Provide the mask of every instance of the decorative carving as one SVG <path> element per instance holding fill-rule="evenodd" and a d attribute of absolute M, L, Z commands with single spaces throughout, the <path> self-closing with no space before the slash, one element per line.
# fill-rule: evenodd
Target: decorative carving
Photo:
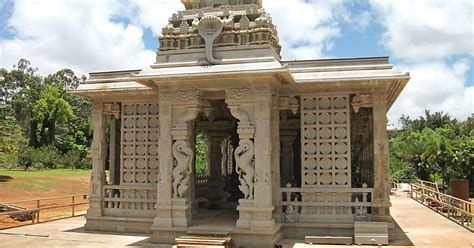
<path fill-rule="evenodd" d="M 372 98 L 370 94 L 361 94 L 357 93 L 352 99 L 351 106 L 352 106 L 354 111 L 356 114 L 359 112 L 360 108 L 367 108 L 372 107 Z"/>
<path fill-rule="evenodd" d="M 206 55 L 207 59 L 210 64 L 221 64 L 221 61 L 217 60 L 213 57 L 213 47 L 214 41 L 219 35 L 223 29 L 223 24 L 221 20 L 217 17 L 213 16 L 207 16 L 202 18 L 198 25 L 198 32 L 203 38 L 206 44 Z"/>
<path fill-rule="evenodd" d="M 199 98 L 200 92 L 197 90 L 187 90 L 185 91 L 177 91 L 175 94 L 176 98 L 181 102 L 197 101 Z"/>
<path fill-rule="evenodd" d="M 121 113 L 121 107 L 119 103 L 105 103 L 104 105 L 103 114 L 107 116 L 112 116 L 116 119 L 120 119 Z"/>
<path fill-rule="evenodd" d="M 232 115 L 239 120 L 241 124 L 248 123 L 250 123 L 250 119 L 248 113 L 240 108 L 239 106 L 229 106 L 229 108 L 231 112 Z"/>
<path fill-rule="evenodd" d="M 121 143 L 122 151 L 120 172 L 121 174 L 121 184 L 126 185 L 141 184 L 139 185 L 156 184 L 156 180 L 147 180 L 151 177 L 158 173 L 158 155 L 159 123 L 160 115 L 158 102 L 151 102 L 147 103 L 139 102 L 122 102 L 122 128 Z"/>
<path fill-rule="evenodd" d="M 255 91 L 251 90 L 253 89 L 245 88 L 233 88 L 235 89 L 231 89 L 227 90 L 227 99 L 232 101 L 233 100 L 241 100 L 255 95 Z"/>
<path fill-rule="evenodd" d="M 239 146 L 236 149 L 234 153 L 236 164 L 236 171 L 239 176 L 240 183 L 239 188 L 244 194 L 244 199 L 253 199 L 254 194 L 255 166 L 255 158 L 254 143 L 249 139 L 243 139 L 239 142 Z"/>
<path fill-rule="evenodd" d="M 192 164 L 194 153 L 190 146 L 188 142 L 183 140 L 178 140 L 174 142 L 172 149 L 172 153 L 175 160 L 174 168 L 172 172 L 173 178 L 173 184 L 172 182 L 173 190 L 173 196 L 176 198 L 183 198 L 184 193 L 186 192 L 189 187 L 190 174 L 192 170 Z"/>

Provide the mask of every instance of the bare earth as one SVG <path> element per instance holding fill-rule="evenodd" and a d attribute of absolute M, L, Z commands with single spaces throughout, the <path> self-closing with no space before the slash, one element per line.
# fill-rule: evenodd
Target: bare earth
<path fill-rule="evenodd" d="M 401 196 L 392 197 L 393 206 L 391 210 L 397 225 L 396 233 L 397 241 L 392 243 L 390 247 L 463 247 L 470 248 L 474 247 L 474 234 L 416 202 L 406 197 L 406 193 L 402 193 Z M 82 228 L 85 222 L 84 217 L 77 217 L 68 219 L 0 231 L 0 243 L 2 247 L 29 247 L 33 244 L 37 247 L 49 247 L 53 246 L 58 247 L 121 247 L 146 246 L 147 236 L 124 235 L 101 233 L 87 233 Z M 295 248 L 304 247 L 338 247 L 336 246 L 311 246 L 300 243 L 297 241 L 285 240 L 281 243 L 286 247 L 291 247 Z"/>
<path fill-rule="evenodd" d="M 87 193 L 89 186 L 89 176 L 82 175 L 68 176 L 55 175 L 49 176 L 45 173 L 41 173 L 37 176 L 32 171 L 31 174 L 14 172 L 22 176 L 6 176 L 6 171 L 0 173 L 0 202 L 12 202 L 35 199 L 81 194 Z M 71 216 L 72 212 L 72 207 L 66 207 L 55 209 L 41 211 L 40 217 L 40 221 L 44 221 L 58 218 Z M 31 221 L 20 222 L 7 216 L 0 216 L 0 229 L 15 226 L 27 224 L 31 223 Z M 61 199 L 42 201 L 40 207 L 45 207 L 71 204 L 72 199 Z M 28 208 L 36 208 L 36 202 L 20 203 L 15 205 Z M 75 207 L 75 212 L 79 214 L 87 209 L 88 205 L 83 205 Z M 75 198 L 76 203 L 81 202 L 81 198 Z"/>

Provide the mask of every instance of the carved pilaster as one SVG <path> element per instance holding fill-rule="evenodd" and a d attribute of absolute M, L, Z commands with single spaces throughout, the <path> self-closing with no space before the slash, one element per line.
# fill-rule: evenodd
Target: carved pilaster
<path fill-rule="evenodd" d="M 373 118 L 374 158 L 374 204 L 373 202 L 374 210 L 374 219 L 384 220 L 389 217 L 389 209 L 391 205 L 390 202 L 389 167 L 388 158 L 389 160 L 388 147 L 387 122 L 387 103 L 386 96 L 381 93 L 374 93 L 372 98 L 373 106 Z"/>
<path fill-rule="evenodd" d="M 103 186 L 106 182 L 105 167 L 105 162 L 107 150 L 105 135 L 106 118 L 104 115 L 104 104 L 100 102 L 94 102 L 92 105 L 93 131 L 93 138 L 91 151 L 92 159 L 91 187 L 89 196 L 90 206 L 87 213 L 87 217 L 95 217 L 102 216 L 103 210 L 102 206 L 104 197 Z"/>
<path fill-rule="evenodd" d="M 251 224 L 251 229 L 272 229 L 275 223 L 273 216 L 274 204 L 273 206 L 272 177 L 272 135 L 271 137 L 272 125 L 271 119 L 273 106 L 272 99 L 272 89 L 262 88 L 256 90 L 255 105 L 255 125 L 256 129 L 255 136 L 255 146 L 258 147 L 258 151 L 255 155 L 255 169 L 256 173 L 255 182 L 255 201 L 256 213 Z"/>

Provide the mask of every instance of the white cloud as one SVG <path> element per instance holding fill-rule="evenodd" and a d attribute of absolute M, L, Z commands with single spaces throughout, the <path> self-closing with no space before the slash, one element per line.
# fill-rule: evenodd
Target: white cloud
<path fill-rule="evenodd" d="M 460 59 L 452 66 L 439 62 L 431 62 L 403 65 L 400 66 L 404 70 L 410 71 L 412 78 L 392 109 L 389 113 L 390 124 L 395 124 L 399 117 L 403 114 L 413 117 L 417 117 L 424 114 L 424 110 L 439 111 L 447 112 L 453 116 L 458 118 L 463 119 L 471 115 L 474 110 L 473 99 L 474 87 L 465 87 L 466 77 L 470 66 L 468 60 Z"/>
<path fill-rule="evenodd" d="M 394 56 L 397 58 L 409 61 L 425 61 L 433 59 L 444 59 L 449 56 L 457 54 L 469 54 L 474 57 L 473 32 L 474 28 L 473 21 L 474 6 L 472 0 L 455 0 L 451 1 L 439 0 L 399 0 L 395 1 L 379 0 L 371 0 L 372 5 L 378 13 L 380 19 L 382 23 L 386 28 L 383 41 L 384 45 L 392 51 Z"/>
<path fill-rule="evenodd" d="M 339 21 L 347 14 L 343 2 L 339 0 L 329 1 L 322 1 L 289 0 L 287 1 L 265 1 L 264 6 L 273 18 L 273 22 L 278 28 L 281 45 L 283 46 L 282 55 L 284 59 L 315 59 L 325 57 L 324 53 L 332 48 L 332 40 L 340 35 Z"/>
<path fill-rule="evenodd" d="M 123 12 L 120 0 L 103 0 L 99 1 L 87 0 L 51 0 L 46 3 L 40 0 L 19 0 L 15 2 L 12 16 L 8 21 L 8 25 L 15 33 L 15 38 L 11 40 L 0 40 L 0 46 L 3 51 L 0 62 L 0 66 L 9 68 L 21 58 L 30 59 L 33 65 L 40 68 L 43 74 L 54 72 L 63 68 L 71 68 L 79 74 L 86 73 L 91 71 L 133 69 L 140 68 L 152 64 L 154 60 L 154 52 L 145 49 L 142 39 L 143 31 L 138 25 L 125 25 L 111 21 L 112 17 Z"/>
<path fill-rule="evenodd" d="M 393 125 L 403 113 L 415 118 L 424 114 L 425 109 L 436 111 L 444 111 L 460 119 L 465 119 L 474 111 L 473 102 L 473 87 L 468 87 L 467 74 L 471 66 L 470 61 L 474 55 L 473 27 L 473 20 L 474 6 L 471 0 L 444 1 L 440 0 L 399 0 L 395 1 L 377 0 L 371 0 L 372 5 L 382 26 L 386 29 L 381 42 L 400 63 L 398 66 L 411 73 L 412 78 L 408 85 L 389 114 L 390 121 Z M 456 61 L 450 65 L 448 61 Z"/>

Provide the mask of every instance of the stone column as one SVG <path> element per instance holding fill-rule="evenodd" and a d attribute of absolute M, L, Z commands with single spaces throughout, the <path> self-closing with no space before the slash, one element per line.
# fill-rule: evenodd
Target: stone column
<path fill-rule="evenodd" d="M 227 137 L 226 133 L 209 131 L 207 133 L 207 137 L 209 141 L 208 152 L 209 150 L 209 159 L 208 163 L 210 175 L 209 176 L 208 189 L 208 193 L 207 197 L 209 201 L 209 207 L 216 208 L 221 208 L 225 206 L 226 200 L 229 196 L 224 190 L 225 182 L 223 181 L 222 160 L 222 151 L 221 146 L 223 142 Z"/>
<path fill-rule="evenodd" d="M 279 100 L 279 96 L 275 96 L 272 98 L 271 121 L 271 137 L 272 141 L 271 148 L 271 155 L 272 185 L 272 194 L 273 206 L 275 206 L 275 210 L 273 214 L 273 218 L 278 222 L 282 222 L 283 218 L 282 199 L 282 195 L 280 191 L 280 187 L 281 177 L 280 173 L 281 161 L 280 155 L 281 151 L 280 146 L 280 115 Z"/>
<path fill-rule="evenodd" d="M 374 220 L 388 220 L 390 214 L 389 209 L 391 205 L 390 202 L 389 165 L 388 160 L 389 160 L 387 127 L 387 119 L 386 115 L 387 111 L 387 102 L 385 94 L 379 93 L 374 93 L 373 98 L 373 128 L 374 148 L 373 146 L 374 154 L 374 194 L 373 198 L 374 214 Z"/>
<path fill-rule="evenodd" d="M 110 184 L 115 185 L 120 185 L 120 144 L 121 120 L 112 115 L 110 123 L 110 138 L 109 151 L 110 149 L 109 158 L 109 166 L 110 180 Z"/>
<path fill-rule="evenodd" d="M 103 186 L 106 182 L 105 169 L 105 164 L 107 149 L 105 137 L 106 116 L 104 114 L 104 104 L 101 102 L 93 102 L 92 107 L 93 129 L 93 138 L 91 150 L 92 160 L 91 186 L 89 198 L 90 205 L 85 218 L 94 217 L 99 217 L 103 215 L 103 199 L 104 195 Z"/>
<path fill-rule="evenodd" d="M 293 145 L 295 140 L 297 136 L 297 131 L 282 131 L 280 136 L 281 146 L 281 175 L 282 179 L 281 182 L 281 186 L 285 186 L 289 183 L 294 186 L 295 185 L 294 172 L 294 149 Z"/>
<path fill-rule="evenodd" d="M 157 192 L 156 215 L 152 229 L 155 229 L 161 227 L 173 227 L 172 216 L 172 208 L 171 204 L 172 194 L 172 178 L 171 174 L 173 161 L 171 147 L 172 149 L 172 139 L 171 135 L 172 121 L 172 108 L 171 101 L 173 100 L 173 96 L 172 92 L 164 91 L 160 91 L 159 108 L 160 117 L 159 118 L 160 123 L 159 150 L 159 179 L 157 185 Z"/>
<path fill-rule="evenodd" d="M 256 149 L 255 156 L 255 208 L 254 219 L 251 223 L 251 229 L 259 229 L 272 230 L 275 224 L 273 217 L 274 206 L 273 203 L 272 178 L 272 127 L 271 123 L 272 105 L 272 94 L 271 89 L 262 88 L 264 89 L 256 89 L 255 104 L 255 145 Z"/>

